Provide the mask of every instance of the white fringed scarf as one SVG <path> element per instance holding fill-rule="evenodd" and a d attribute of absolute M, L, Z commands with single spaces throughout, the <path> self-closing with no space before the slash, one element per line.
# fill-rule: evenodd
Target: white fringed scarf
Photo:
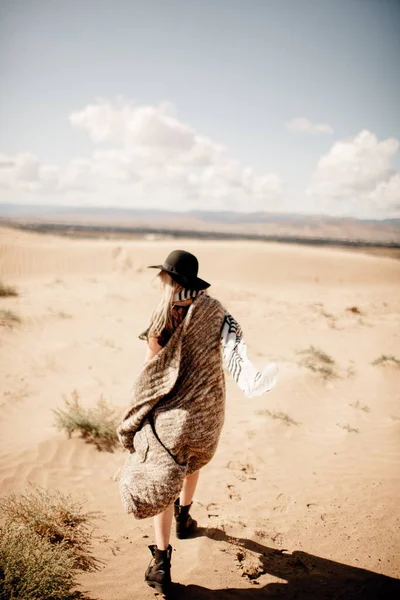
<path fill-rule="evenodd" d="M 272 362 L 266 365 L 262 372 L 258 371 L 248 358 L 247 353 L 247 347 L 243 337 L 243 332 L 238 322 L 226 310 L 221 331 L 221 340 L 224 363 L 225 367 L 231 374 L 238 387 L 244 392 L 247 397 L 254 397 L 259 396 L 273 388 L 277 380 L 278 372 L 278 368 L 276 364 Z M 198 295 L 204 293 L 204 290 L 196 290 L 184 289 L 175 294 L 173 298 L 174 303 L 181 302 L 190 298 L 194 298 Z"/>

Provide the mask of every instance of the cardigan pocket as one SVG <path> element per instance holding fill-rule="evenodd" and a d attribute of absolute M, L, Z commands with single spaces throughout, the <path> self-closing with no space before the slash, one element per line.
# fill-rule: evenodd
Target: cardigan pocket
<path fill-rule="evenodd" d="M 173 503 L 180 493 L 187 470 L 187 465 L 180 465 L 160 442 L 147 418 L 142 428 L 135 434 L 134 443 L 137 451 L 129 455 L 123 465 L 119 482 L 119 487 L 122 503 L 126 512 L 131 513 L 138 519 L 142 519 L 154 516 L 162 512 Z"/>
<path fill-rule="evenodd" d="M 142 426 L 135 434 L 133 440 L 133 445 L 139 462 L 145 462 L 149 448 L 149 444 L 148 439 L 146 433 L 146 426 Z"/>

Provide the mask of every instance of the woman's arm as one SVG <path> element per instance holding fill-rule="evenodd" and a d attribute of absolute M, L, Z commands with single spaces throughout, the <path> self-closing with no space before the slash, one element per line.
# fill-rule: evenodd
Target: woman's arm
<path fill-rule="evenodd" d="M 148 339 L 148 343 L 145 360 L 145 363 L 152 359 L 162 348 L 162 347 L 158 342 L 156 337 L 149 337 Z"/>

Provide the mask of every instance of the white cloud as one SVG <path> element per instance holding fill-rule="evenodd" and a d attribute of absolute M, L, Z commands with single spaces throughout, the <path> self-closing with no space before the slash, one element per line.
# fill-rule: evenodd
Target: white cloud
<path fill-rule="evenodd" d="M 83 200 L 94 205 L 110 205 L 117 201 L 119 206 L 152 207 L 182 210 L 195 209 L 221 210 L 229 208 L 250 211 L 278 209 L 277 203 L 282 195 L 283 183 L 278 175 L 271 173 L 258 174 L 234 160 L 224 146 L 199 133 L 192 127 L 177 118 L 173 106 L 166 103 L 155 106 L 141 106 L 121 101 L 113 103 L 105 100 L 71 113 L 70 120 L 72 125 L 88 134 L 95 145 L 90 156 L 73 158 L 63 167 L 41 163 L 35 155 L 19 154 L 15 156 L 0 156 L 0 186 L 19 193 L 29 192 L 29 199 L 46 196 L 53 202 L 55 198 L 68 196 L 68 203 L 78 204 Z"/>
<path fill-rule="evenodd" d="M 0 155 L 0 186 L 3 188 L 11 188 L 18 186 L 22 188 L 31 189 L 40 182 L 40 163 L 37 157 L 28 153 L 20 153 L 14 156 Z"/>
<path fill-rule="evenodd" d="M 90 161 L 82 159 L 74 159 L 69 162 L 66 167 L 62 169 L 55 165 L 41 164 L 39 158 L 31 154 L 24 153 L 12 156 L 0 155 L 0 188 L 19 191 L 40 193 L 45 194 L 49 192 L 57 192 L 61 193 L 82 188 L 84 180 L 86 180 L 87 171 Z"/>
<path fill-rule="evenodd" d="M 372 209 L 382 212 L 400 208 L 400 175 L 394 171 L 391 165 L 392 160 L 399 148 L 399 142 L 392 138 L 379 141 L 375 135 L 367 130 L 363 130 L 353 138 L 335 143 L 328 154 L 321 157 L 313 174 L 310 186 L 307 191 L 309 195 L 330 201 L 341 202 L 342 207 L 346 201 L 358 206 L 361 211 L 367 213 Z"/>
<path fill-rule="evenodd" d="M 199 133 L 191 126 L 179 120 L 172 105 L 165 103 L 155 106 L 139 106 L 125 101 L 111 102 L 103 100 L 70 114 L 71 125 L 87 134 L 94 143 L 90 156 L 74 157 L 64 166 L 44 164 L 33 154 L 0 155 L 0 188 L 7 190 L 5 196 L 23 201 L 40 201 L 53 203 L 59 199 L 62 203 L 96 205 L 157 208 L 176 210 L 202 209 L 206 210 L 279 211 L 282 207 L 284 183 L 276 173 L 258 173 L 232 157 L 226 147 Z M 365 129 L 353 138 L 336 142 L 328 153 L 318 161 L 302 204 L 303 211 L 309 205 L 309 211 L 364 216 L 400 216 L 400 175 L 391 167 L 400 143 L 392 138 L 381 140 Z M 313 125 L 306 119 L 296 119 L 287 124 L 288 128 L 298 131 L 317 133 L 332 133 L 330 125 Z"/>
<path fill-rule="evenodd" d="M 396 215 L 400 216 L 400 174 L 396 173 L 387 181 L 380 182 L 371 195 L 371 199 L 377 207 L 395 211 Z"/>
<path fill-rule="evenodd" d="M 94 105 L 89 105 L 82 110 L 70 114 L 70 121 L 73 126 L 87 131 L 93 141 L 97 143 L 106 142 L 152 150 L 157 148 L 179 153 L 188 151 L 192 147 L 195 133 L 191 127 L 178 121 L 172 113 L 171 106 L 165 102 L 157 106 L 138 106 L 125 102 L 114 105 L 106 100 Z"/>
<path fill-rule="evenodd" d="M 301 117 L 300 118 L 296 118 L 286 123 L 286 127 L 290 130 L 296 132 L 302 133 L 323 134 L 333 134 L 333 128 L 328 124 L 314 124 L 310 122 L 307 118 Z"/>
<path fill-rule="evenodd" d="M 88 169 L 99 178 L 107 178 L 117 186 L 126 186 L 130 184 L 131 197 L 138 203 L 182 209 L 200 208 L 220 210 L 234 206 L 237 210 L 268 210 L 277 207 L 276 203 L 282 195 L 283 181 L 273 173 L 258 175 L 232 158 L 225 147 L 202 135 L 189 125 L 178 120 L 172 105 L 165 103 L 155 106 L 139 106 L 126 102 L 112 103 L 104 100 L 71 114 L 70 119 L 73 126 L 86 132 L 97 146 L 102 143 L 106 148 L 94 150 Z"/>

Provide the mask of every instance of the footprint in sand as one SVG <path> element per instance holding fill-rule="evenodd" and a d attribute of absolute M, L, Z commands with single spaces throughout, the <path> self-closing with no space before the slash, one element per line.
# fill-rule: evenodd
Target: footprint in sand
<path fill-rule="evenodd" d="M 290 504 L 292 504 L 292 499 L 288 496 L 284 495 L 286 494 L 281 493 L 276 497 L 277 504 L 273 507 L 273 511 L 276 512 L 283 513 L 288 511 Z"/>
<path fill-rule="evenodd" d="M 219 517 L 220 509 L 220 505 L 212 502 L 213 503 L 209 503 L 206 507 L 206 509 L 208 516 L 208 518 Z"/>
<path fill-rule="evenodd" d="M 238 493 L 234 485 L 228 484 L 226 486 L 229 498 L 229 499 L 239 501 L 241 500 L 241 496 L 239 492 Z"/>
<path fill-rule="evenodd" d="M 270 536 L 270 538 L 275 545 L 279 547 L 283 547 L 284 543 L 284 537 L 282 533 L 278 532 L 277 533 Z"/>
<path fill-rule="evenodd" d="M 264 542 L 266 540 L 271 540 L 275 546 L 282 548 L 284 543 L 284 539 L 283 534 L 278 531 L 273 532 L 269 531 L 265 531 L 264 529 L 256 529 L 253 534 L 260 540 Z"/>
<path fill-rule="evenodd" d="M 255 470 L 254 466 L 249 463 L 242 463 L 238 461 L 230 461 L 227 466 L 229 469 L 233 470 L 236 477 L 241 481 L 252 480 L 256 480 L 255 474 Z"/>

